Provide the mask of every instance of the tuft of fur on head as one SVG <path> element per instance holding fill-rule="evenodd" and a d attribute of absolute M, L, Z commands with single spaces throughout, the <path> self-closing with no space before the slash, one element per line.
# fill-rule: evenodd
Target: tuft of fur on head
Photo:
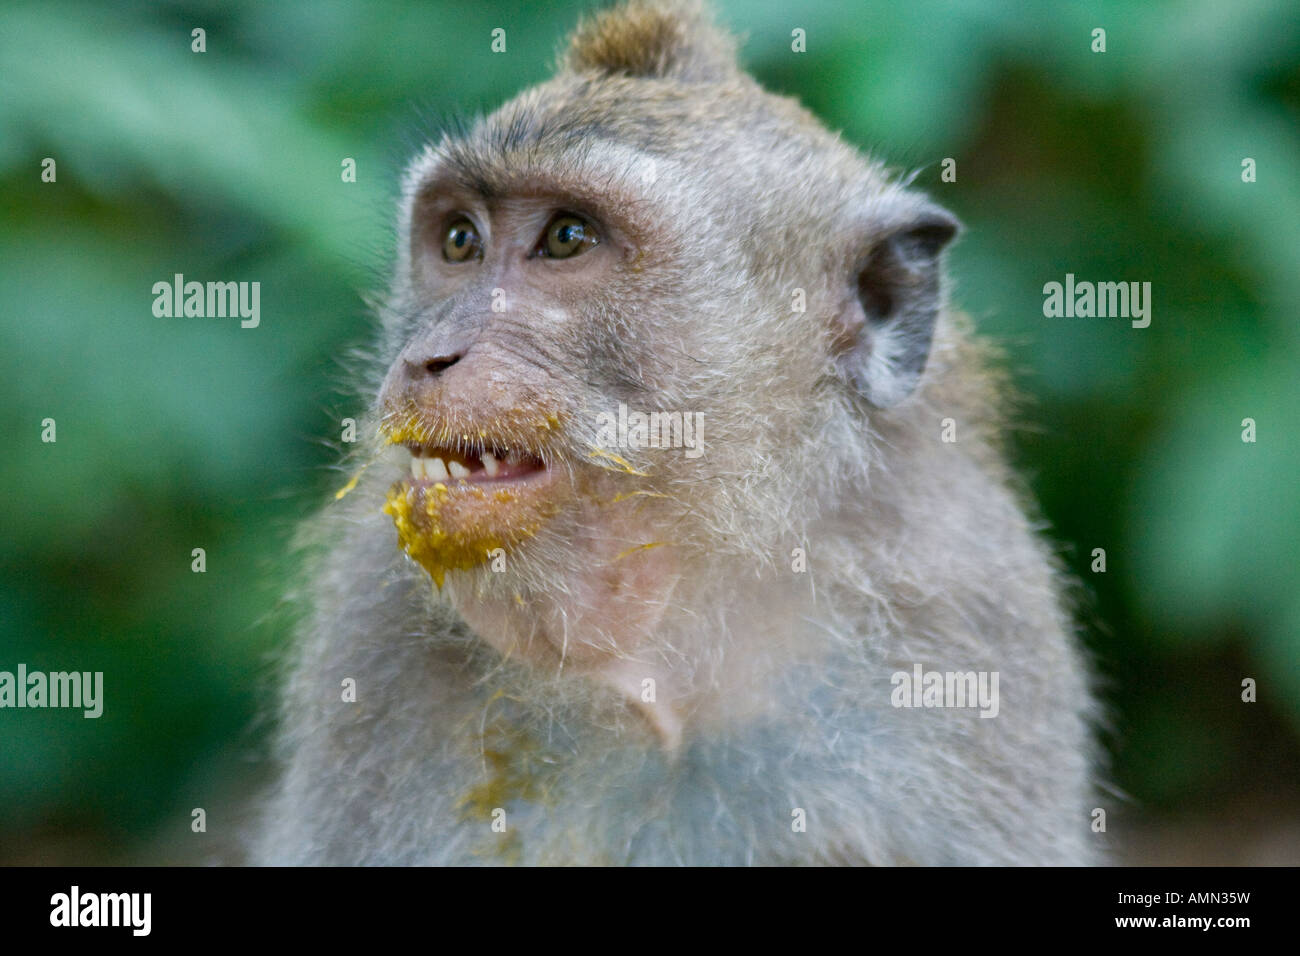
<path fill-rule="evenodd" d="M 716 26 L 702 3 L 692 0 L 668 0 L 664 2 L 633 0 L 616 8 L 601 11 L 583 21 L 570 40 L 561 65 L 575 72 L 591 71 L 645 78 L 671 78 L 689 82 L 710 81 L 737 72 L 735 43 L 731 36 Z"/>

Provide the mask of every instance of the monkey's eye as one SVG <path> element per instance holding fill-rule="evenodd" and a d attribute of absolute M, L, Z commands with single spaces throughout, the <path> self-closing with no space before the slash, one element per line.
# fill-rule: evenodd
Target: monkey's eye
<path fill-rule="evenodd" d="M 467 219 L 462 218 L 456 220 L 449 225 L 443 243 L 443 253 L 446 260 L 455 263 L 464 262 L 481 255 L 481 241 L 474 224 Z"/>
<path fill-rule="evenodd" d="M 582 253 L 598 244 L 599 240 L 594 230 L 585 220 L 573 215 L 563 214 L 553 219 L 548 226 L 537 251 L 540 256 L 559 259 L 569 258 Z"/>

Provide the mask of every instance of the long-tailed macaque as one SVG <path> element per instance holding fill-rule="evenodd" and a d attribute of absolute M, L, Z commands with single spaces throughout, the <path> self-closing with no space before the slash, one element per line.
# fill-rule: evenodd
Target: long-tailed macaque
<path fill-rule="evenodd" d="M 398 220 L 396 267 L 382 313 L 368 434 L 348 484 L 306 532 L 309 571 L 282 715 L 285 771 L 253 853 L 258 862 L 319 864 L 662 863 L 1078 864 L 1094 860 L 1092 695 L 1052 551 L 1039 537 L 998 447 L 1002 385 L 965 321 L 946 306 L 942 251 L 960 228 L 952 216 L 829 132 L 794 101 L 766 93 L 738 67 L 733 42 L 696 3 L 633 1 L 585 20 L 551 79 L 426 147 L 406 172 Z"/>

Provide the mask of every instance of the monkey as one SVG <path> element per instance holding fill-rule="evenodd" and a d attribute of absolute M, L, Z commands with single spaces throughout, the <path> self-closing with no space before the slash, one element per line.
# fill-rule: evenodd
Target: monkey
<path fill-rule="evenodd" d="M 299 617 L 284 679 L 277 750 L 283 767 L 249 851 L 253 863 L 305 865 L 1081 865 L 1104 859 L 1089 825 L 1098 771 L 1095 698 L 1064 571 L 1003 451 L 1008 392 L 995 351 L 949 303 L 944 255 L 962 227 L 951 213 L 830 131 L 794 100 L 767 92 L 740 67 L 736 40 L 695 0 L 630 0 L 581 20 L 551 77 L 483 117 L 442 131 L 412 161 L 401 182 L 394 267 L 361 391 L 369 409 L 351 480 L 302 530 L 303 578 L 290 597 Z"/>

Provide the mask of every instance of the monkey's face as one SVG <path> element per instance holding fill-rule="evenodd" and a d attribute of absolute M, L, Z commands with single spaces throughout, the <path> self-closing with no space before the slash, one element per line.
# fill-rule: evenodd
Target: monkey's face
<path fill-rule="evenodd" d="M 441 585 L 446 571 L 469 569 L 515 551 L 562 515 L 571 529 L 619 491 L 609 472 L 636 472 L 615 449 L 600 448 L 594 433 L 600 410 L 616 405 L 619 386 L 628 384 L 627 356 L 612 347 L 618 333 L 606 319 L 619 316 L 615 300 L 624 273 L 639 251 L 617 218 L 570 189 L 536 175 L 527 187 L 500 194 L 469 186 L 445 160 L 420 174 L 411 205 L 397 336 L 402 343 L 381 390 L 382 432 L 409 453 L 409 472 L 392 486 L 385 509 L 394 519 L 403 546 Z"/>
<path fill-rule="evenodd" d="M 721 232 L 724 186 L 697 172 L 692 182 L 664 154 L 630 145 L 613 126 L 585 140 L 574 136 L 572 115 L 637 128 L 662 101 L 633 85 L 604 103 L 572 77 L 530 92 L 459 137 L 449 137 L 417 159 L 407 177 L 396 283 L 386 318 L 392 361 L 380 394 L 382 428 L 391 442 L 408 450 L 410 473 L 394 484 L 387 503 L 405 549 L 441 583 L 446 572 L 473 569 L 508 554 L 507 576 L 488 578 L 519 590 L 519 570 L 554 583 L 578 562 L 593 566 L 668 542 L 680 548 L 714 515 L 727 515 L 727 494 L 752 483 L 786 426 L 773 405 L 763 417 L 747 413 L 745 404 L 760 392 L 776 395 L 784 360 L 797 352 L 781 345 L 778 299 L 761 300 L 749 264 L 737 255 L 739 237 Z M 817 363 L 802 359 L 785 365 L 810 379 Z M 763 487 L 773 494 L 794 475 L 779 475 Z M 638 433 L 638 417 L 660 416 Z"/>
<path fill-rule="evenodd" d="M 604 607 L 604 593 L 644 587 L 645 552 L 667 543 L 676 560 L 771 549 L 791 519 L 816 507 L 818 483 L 844 470 L 825 446 L 826 428 L 844 393 L 904 396 L 924 360 L 935 312 L 933 255 L 953 230 L 952 221 L 904 194 L 794 107 L 736 76 L 701 84 L 563 74 L 419 156 L 405 181 L 397 275 L 385 322 L 391 362 L 380 396 L 383 431 L 409 458 L 387 501 L 403 547 L 441 583 L 446 572 L 481 569 L 505 555 L 507 575 L 476 573 L 478 586 L 561 590 Z"/>

